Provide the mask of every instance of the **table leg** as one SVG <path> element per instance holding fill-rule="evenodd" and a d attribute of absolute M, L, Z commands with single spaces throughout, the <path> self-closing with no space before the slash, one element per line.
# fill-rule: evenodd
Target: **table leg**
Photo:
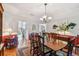
<path fill-rule="evenodd" d="M 55 56 L 57 56 L 56 51 L 54 51 L 53 54 Z"/>
<path fill-rule="evenodd" d="M 68 43 L 68 51 L 67 56 L 72 56 L 73 46 L 73 44 L 69 42 Z"/>
<path fill-rule="evenodd" d="M 1 55 L 1 50 L 0 52 L 0 57 Z"/>
<path fill-rule="evenodd" d="M 2 49 L 2 56 L 4 56 L 4 46 Z"/>

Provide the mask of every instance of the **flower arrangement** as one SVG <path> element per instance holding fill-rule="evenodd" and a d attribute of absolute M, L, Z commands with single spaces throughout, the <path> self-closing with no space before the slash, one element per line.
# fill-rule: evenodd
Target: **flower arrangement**
<path fill-rule="evenodd" d="M 76 25 L 76 24 L 71 22 L 71 23 L 68 24 L 64 23 L 60 25 L 59 26 L 54 24 L 53 27 L 53 29 L 56 29 L 58 31 L 63 31 L 65 35 L 65 31 L 69 31 L 69 29 L 73 29 Z"/>

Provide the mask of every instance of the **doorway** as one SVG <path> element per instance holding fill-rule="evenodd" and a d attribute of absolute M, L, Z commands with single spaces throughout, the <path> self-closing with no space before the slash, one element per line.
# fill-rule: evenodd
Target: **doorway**
<path fill-rule="evenodd" d="M 18 48 L 28 47 L 27 46 L 26 42 L 27 44 L 28 32 L 27 26 L 25 21 L 19 21 L 18 24 Z"/>

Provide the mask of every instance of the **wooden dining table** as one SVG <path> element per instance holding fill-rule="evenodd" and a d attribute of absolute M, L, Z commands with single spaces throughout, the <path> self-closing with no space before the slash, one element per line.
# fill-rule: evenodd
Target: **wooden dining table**
<path fill-rule="evenodd" d="M 67 44 L 65 44 L 62 42 L 57 43 L 56 41 L 56 43 L 48 42 L 43 45 L 45 45 L 54 50 L 55 51 L 59 50 L 65 47 Z"/>
<path fill-rule="evenodd" d="M 78 38 L 75 36 L 70 35 L 66 35 L 55 33 L 45 33 L 48 38 L 47 37 L 48 40 L 55 39 L 53 40 L 58 40 L 67 41 L 65 42 L 74 41 L 72 43 L 76 46 L 78 43 L 79 45 L 79 36 Z M 74 40 L 74 38 L 75 38 L 75 39 Z"/>
<path fill-rule="evenodd" d="M 67 46 L 67 44 L 65 44 L 62 42 L 57 43 L 56 41 L 56 43 L 50 42 L 45 42 L 45 44 L 44 45 L 48 47 L 54 51 L 54 53 L 52 54 L 56 55 L 56 52 Z"/>
<path fill-rule="evenodd" d="M 44 42 L 44 46 L 45 45 L 55 51 L 55 55 L 56 54 L 56 50 L 57 51 L 67 46 L 68 46 L 68 51 L 67 55 L 69 56 L 71 54 L 72 55 L 73 46 L 73 42 L 76 37 L 74 36 L 70 36 L 57 34 L 53 33 L 55 34 L 51 33 L 52 35 L 51 34 L 52 38 L 53 41 L 53 39 L 56 40 L 60 40 L 66 42 L 68 44 L 66 44 L 59 42 L 56 44 L 55 44 L 51 42 L 50 42 L 50 38 L 49 41 L 49 42 Z M 50 34 L 50 33 L 49 32 L 49 34 Z"/>
<path fill-rule="evenodd" d="M 52 49 L 53 50 L 55 55 L 57 54 L 55 53 L 59 50 L 64 49 L 62 48 L 67 47 L 68 52 L 67 50 L 67 56 L 73 55 L 72 54 L 73 46 L 73 42 L 75 38 L 75 36 L 70 36 L 57 34 L 53 33 L 55 34 L 52 33 L 51 32 L 52 36 L 51 34 L 52 38 L 53 39 L 49 40 L 49 36 L 47 39 L 46 36 L 47 34 L 45 33 L 44 32 L 42 36 L 39 35 L 40 38 L 42 38 L 43 41 L 42 42 L 44 45 Z M 61 41 L 57 43 L 58 42 L 54 43 L 51 41 L 54 39 L 56 39 L 56 41 L 59 40 Z M 43 50 L 44 52 L 44 48 L 43 46 Z M 67 43 L 62 43 L 64 42 L 66 42 Z M 48 35 L 49 34 L 50 34 L 49 32 Z M 62 42 L 62 41 L 63 41 L 63 42 Z"/>

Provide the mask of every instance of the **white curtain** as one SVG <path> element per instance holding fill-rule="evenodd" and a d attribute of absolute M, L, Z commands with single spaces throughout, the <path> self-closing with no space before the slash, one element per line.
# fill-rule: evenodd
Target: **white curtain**
<path fill-rule="evenodd" d="M 18 26 L 18 48 L 20 48 L 27 47 L 27 43 L 28 35 L 28 31 L 26 27 L 26 22 L 19 21 Z"/>

